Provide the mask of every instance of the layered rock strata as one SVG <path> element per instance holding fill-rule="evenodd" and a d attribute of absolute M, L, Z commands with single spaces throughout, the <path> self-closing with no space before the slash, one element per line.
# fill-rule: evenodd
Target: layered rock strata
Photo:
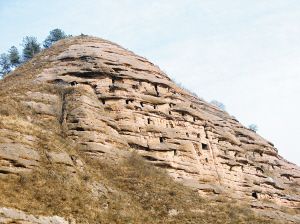
<path fill-rule="evenodd" d="M 300 203 L 300 169 L 280 156 L 273 144 L 242 125 L 234 117 L 177 86 L 169 77 L 156 66 L 147 60 L 111 42 L 91 37 L 71 38 L 67 47 L 61 42 L 57 43 L 62 49 L 59 54 L 47 55 L 47 53 L 42 54 L 39 59 L 48 63 L 47 67 L 35 74 L 31 81 L 38 84 L 45 83 L 61 89 L 61 96 L 40 91 L 28 90 L 19 102 L 33 111 L 43 120 L 59 122 L 67 139 L 78 145 L 81 151 L 90 156 L 102 159 L 117 159 L 134 150 L 156 166 L 163 167 L 174 179 L 198 190 L 200 194 L 208 196 L 221 195 L 232 198 L 248 200 L 254 209 L 275 211 L 279 205 L 299 211 Z M 2 119 L 0 129 L 0 175 L 4 175 L 22 172 L 29 172 L 39 166 L 40 158 L 36 137 L 31 133 L 22 133 L 22 130 L 9 128 L 13 123 Z M 48 152 L 47 157 L 53 162 L 63 164 L 71 169 L 83 165 L 64 152 Z M 295 223 L 299 220 L 299 214 L 285 219 Z M 30 126 L 32 118 L 28 117 L 28 122 L 18 126 Z"/>

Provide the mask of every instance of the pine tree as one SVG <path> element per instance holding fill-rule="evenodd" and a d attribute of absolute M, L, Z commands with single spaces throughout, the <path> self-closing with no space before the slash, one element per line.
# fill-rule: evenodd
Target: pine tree
<path fill-rule="evenodd" d="M 18 49 L 14 46 L 13 46 L 9 49 L 8 58 L 9 56 L 10 63 L 12 67 L 17 67 L 20 63 L 20 57 Z"/>
<path fill-rule="evenodd" d="M 45 40 L 43 44 L 44 47 L 47 48 L 51 47 L 54 43 L 61 39 L 63 39 L 67 37 L 67 36 L 64 31 L 63 31 L 60 29 L 55 29 L 51 31 L 50 32 L 48 36 Z"/>
<path fill-rule="evenodd" d="M 11 66 L 10 62 L 9 57 L 6 53 L 4 53 L 0 55 L 0 74 L 4 76 L 5 75 L 11 71 Z"/>
<path fill-rule="evenodd" d="M 41 51 L 41 49 L 40 45 L 37 41 L 37 38 L 35 37 L 29 36 L 25 36 L 27 37 L 23 38 L 23 42 L 22 46 L 24 47 L 23 50 L 23 57 L 24 61 L 26 61 L 32 58 L 33 58 L 33 56 Z"/>

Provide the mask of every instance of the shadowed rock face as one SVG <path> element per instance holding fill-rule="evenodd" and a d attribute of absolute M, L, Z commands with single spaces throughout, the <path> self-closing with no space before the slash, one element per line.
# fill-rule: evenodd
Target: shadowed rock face
<path fill-rule="evenodd" d="M 125 156 L 133 150 L 155 165 L 164 168 L 177 181 L 198 190 L 199 194 L 211 197 L 218 195 L 239 199 L 248 200 L 252 207 L 258 211 L 269 211 L 269 215 L 279 214 L 286 220 L 295 223 L 299 222 L 299 215 L 291 216 L 279 211 L 281 206 L 299 211 L 300 201 L 299 187 L 300 183 L 300 168 L 283 159 L 278 153 L 274 145 L 239 123 L 234 117 L 184 90 L 179 87 L 156 66 L 145 59 L 115 44 L 98 38 L 81 37 L 57 43 L 55 47 L 60 49 L 59 53 L 48 55 L 47 51 L 39 55 L 39 61 L 48 63 L 29 79 L 38 85 L 45 84 L 61 89 L 61 96 L 28 89 L 20 99 L 20 104 L 37 114 L 41 123 L 50 121 L 61 125 L 65 138 L 77 145 L 80 150 L 87 155 L 101 159 L 109 159 L 116 160 Z M 7 127 L 13 122 L 1 120 L 0 133 L 0 175 L 8 175 L 29 172 L 40 165 L 40 155 L 36 143 L 36 136 L 32 133 L 21 134 Z M 71 170 L 83 165 L 66 153 L 58 152 L 47 152 L 47 159 L 65 165 Z M 34 117 L 28 115 L 22 126 L 30 126 Z"/>

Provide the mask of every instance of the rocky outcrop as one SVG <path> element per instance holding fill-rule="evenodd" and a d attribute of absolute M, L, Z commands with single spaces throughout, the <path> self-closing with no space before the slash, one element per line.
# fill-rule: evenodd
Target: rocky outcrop
<path fill-rule="evenodd" d="M 28 224 L 26 223 L 39 224 L 67 224 L 72 223 L 65 220 L 64 218 L 56 216 L 51 217 L 43 216 L 36 216 L 29 214 L 25 214 L 27 213 L 14 209 L 8 208 L 2 207 L 4 208 L 0 208 L 0 223 L 6 224 L 13 223 Z"/>
<path fill-rule="evenodd" d="M 274 145 L 242 125 L 232 116 L 179 87 L 156 66 L 145 59 L 115 44 L 98 38 L 84 37 L 70 39 L 67 46 L 61 42 L 57 44 L 62 48 L 59 53 L 50 55 L 46 52 L 39 56 L 39 60 L 47 62 L 47 66 L 32 76 L 32 83 L 49 85 L 60 90 L 60 95 L 31 90 L 26 91 L 20 100 L 21 104 L 33 113 L 26 117 L 28 123 L 17 126 L 30 125 L 35 116 L 39 116 L 40 123 L 51 121 L 60 125 L 66 139 L 77 144 L 78 148 L 87 155 L 97 158 L 114 160 L 126 156 L 128 152 L 135 151 L 155 165 L 164 168 L 177 181 L 198 190 L 199 194 L 209 197 L 220 194 L 232 198 L 246 200 L 257 210 L 262 209 L 258 204 L 262 201 L 296 210 L 298 214 L 300 205 L 300 168 L 283 159 L 278 153 Z M 42 131 L 43 136 L 38 137 L 32 133 L 24 133 L 22 129 L 10 128 L 14 125 L 1 119 L 0 134 L 0 174 L 4 175 L 33 170 L 39 166 L 41 153 L 37 142 L 50 135 L 53 130 Z M 67 153 L 59 151 L 59 143 L 53 143 L 54 150 L 47 149 L 43 152 L 49 160 L 74 169 L 77 161 Z M 286 220 L 296 223 L 298 219 L 289 216 Z"/>

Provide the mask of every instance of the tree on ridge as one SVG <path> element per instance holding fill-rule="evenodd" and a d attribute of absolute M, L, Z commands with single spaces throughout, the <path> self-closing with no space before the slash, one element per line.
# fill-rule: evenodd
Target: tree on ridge
<path fill-rule="evenodd" d="M 39 43 L 38 42 L 36 37 L 30 36 L 26 36 L 23 40 L 22 47 L 23 45 L 23 59 L 24 61 L 28 61 L 29 59 L 33 58 L 33 56 L 41 51 L 41 48 Z"/>
<path fill-rule="evenodd" d="M 18 67 L 16 66 L 20 65 L 21 61 L 20 55 L 18 49 L 14 46 L 13 46 L 9 49 L 8 54 L 9 60 L 12 67 Z"/>
<path fill-rule="evenodd" d="M 43 44 L 44 48 L 48 48 L 52 46 L 53 44 L 59 40 L 63 39 L 67 37 L 68 37 L 65 33 L 65 32 L 60 29 L 56 28 L 57 29 L 51 30 L 49 34 L 45 40 Z"/>
<path fill-rule="evenodd" d="M 11 71 L 11 67 L 9 57 L 6 53 L 2 53 L 0 56 L 0 72 L 1 76 L 4 76 Z"/>

